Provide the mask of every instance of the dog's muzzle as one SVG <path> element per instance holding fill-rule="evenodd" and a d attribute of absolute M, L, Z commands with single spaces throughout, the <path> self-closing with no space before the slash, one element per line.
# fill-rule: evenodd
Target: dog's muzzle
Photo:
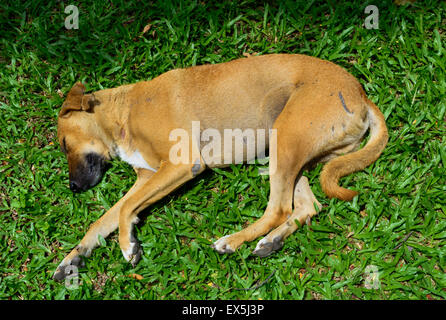
<path fill-rule="evenodd" d="M 72 174 L 70 172 L 70 180 L 69 185 L 70 189 L 74 192 L 81 192 L 86 190 L 96 185 L 101 179 L 105 172 L 107 167 L 107 163 L 104 157 L 98 154 L 94 153 L 89 153 L 84 156 L 84 161 L 80 163 Z"/>

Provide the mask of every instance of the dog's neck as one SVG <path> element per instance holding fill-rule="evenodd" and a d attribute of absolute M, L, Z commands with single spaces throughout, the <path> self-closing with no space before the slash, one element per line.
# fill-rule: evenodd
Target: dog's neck
<path fill-rule="evenodd" d="M 131 151 L 131 139 L 128 128 L 129 109 L 131 105 L 129 98 L 128 92 L 133 88 L 134 84 L 126 85 L 115 88 L 98 91 L 94 93 L 100 104 L 95 109 L 96 122 L 103 132 L 103 136 L 105 139 L 104 143 L 108 146 L 111 156 L 114 157 L 117 155 L 117 150 L 119 147 L 127 151 Z"/>

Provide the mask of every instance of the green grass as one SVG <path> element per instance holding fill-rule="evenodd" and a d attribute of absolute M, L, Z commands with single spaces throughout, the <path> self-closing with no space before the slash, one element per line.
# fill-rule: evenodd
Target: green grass
<path fill-rule="evenodd" d="M 305 1 L 284 1 L 280 4 L 246 1 L 236 4 L 211 2 L 83 1 L 79 6 L 79 30 L 65 30 L 64 3 L 57 1 L 10 1 L 0 3 L 0 299 L 442 299 L 446 298 L 446 171 L 445 115 L 446 111 L 445 1 L 417 1 L 414 5 L 397 7 L 390 2 L 379 2 L 379 30 L 368 30 L 363 27 L 367 2 Z M 388 146 L 378 161 L 363 171 L 344 178 L 341 184 L 362 192 L 352 203 L 329 199 L 322 193 L 319 183 L 320 166 L 307 173 L 314 193 L 324 207 L 318 216 L 289 237 L 282 250 L 264 259 L 251 255 L 255 242 L 244 245 L 234 255 L 219 255 L 208 246 L 219 237 L 239 230 L 262 215 L 267 203 L 269 184 L 254 165 L 208 171 L 144 212 L 135 232 L 144 250 L 142 261 L 134 268 L 125 262 L 120 251 L 116 233 L 104 240 L 80 270 L 80 287 L 74 291 L 50 278 L 60 260 L 78 243 L 90 225 L 118 200 L 135 180 L 133 169 L 117 160 L 98 186 L 82 194 L 72 194 L 68 187 L 68 167 L 56 138 L 56 117 L 65 95 L 76 81 L 83 81 L 91 91 L 153 78 L 173 68 L 228 61 L 249 54 L 284 53 L 312 54 L 339 64 L 359 78 L 369 96 L 385 114 L 390 134 Z M 380 284 L 377 289 L 366 289 L 367 266 L 377 266 Z M 268 281 L 255 290 L 236 290 L 251 287 L 271 276 Z M 132 279 L 131 274 L 141 274 L 142 280 Z M 151 29 L 142 33 L 148 23 Z"/>

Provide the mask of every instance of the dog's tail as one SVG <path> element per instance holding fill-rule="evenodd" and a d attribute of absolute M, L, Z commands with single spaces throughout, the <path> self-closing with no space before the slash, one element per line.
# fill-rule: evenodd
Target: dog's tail
<path fill-rule="evenodd" d="M 366 98 L 367 104 L 369 106 L 368 113 L 370 135 L 370 139 L 364 147 L 352 153 L 340 156 L 329 161 L 324 167 L 321 173 L 320 180 L 323 191 L 327 196 L 331 198 L 335 197 L 342 200 L 351 201 L 358 192 L 338 186 L 339 179 L 344 176 L 363 169 L 375 161 L 379 157 L 386 145 L 388 140 L 388 133 L 383 114 L 373 102 Z"/>

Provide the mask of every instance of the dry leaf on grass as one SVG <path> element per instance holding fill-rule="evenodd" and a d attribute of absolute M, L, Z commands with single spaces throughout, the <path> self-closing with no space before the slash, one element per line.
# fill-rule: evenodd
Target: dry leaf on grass
<path fill-rule="evenodd" d="M 144 34 L 150 30 L 152 26 L 151 24 L 147 24 L 144 28 L 142 33 Z"/>
<path fill-rule="evenodd" d="M 144 277 L 138 274 L 134 273 L 130 274 L 127 276 L 130 277 L 136 280 L 142 280 Z"/>

